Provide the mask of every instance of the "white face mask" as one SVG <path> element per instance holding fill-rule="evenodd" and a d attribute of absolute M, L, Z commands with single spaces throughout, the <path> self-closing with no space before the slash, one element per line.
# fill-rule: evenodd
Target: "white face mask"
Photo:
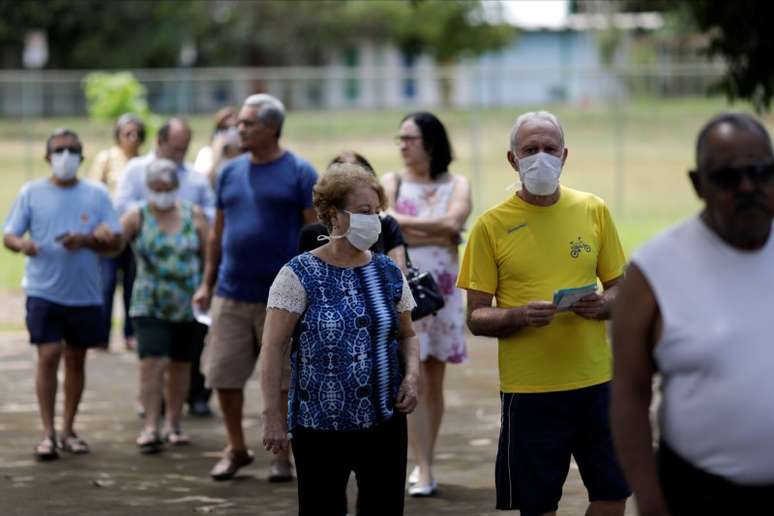
<path fill-rule="evenodd" d="M 165 192 L 156 192 L 152 190 L 148 190 L 148 202 L 160 210 L 165 211 L 171 209 L 174 205 L 177 199 L 177 190 Z"/>
<path fill-rule="evenodd" d="M 333 240 L 347 237 L 345 238 L 356 248 L 362 251 L 368 250 L 371 246 L 375 244 L 381 232 L 381 221 L 378 214 L 357 214 L 346 211 L 350 217 L 350 223 L 348 231 L 342 235 L 327 236 L 321 235 L 317 240 Z"/>
<path fill-rule="evenodd" d="M 518 160 L 519 174 L 522 184 L 528 192 L 534 195 L 546 196 L 554 193 L 559 185 L 559 179 L 562 168 L 562 159 L 556 156 L 543 152 L 535 154 Z"/>
<path fill-rule="evenodd" d="M 63 181 L 68 181 L 75 178 L 81 161 L 81 156 L 78 154 L 72 153 L 68 150 L 64 150 L 64 151 L 52 154 L 50 158 L 52 170 L 53 174 L 59 179 Z"/>

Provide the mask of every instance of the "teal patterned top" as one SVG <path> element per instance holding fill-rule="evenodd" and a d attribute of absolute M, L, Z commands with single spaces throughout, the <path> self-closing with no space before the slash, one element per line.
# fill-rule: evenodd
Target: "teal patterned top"
<path fill-rule="evenodd" d="M 178 322 L 194 321 L 191 305 L 192 296 L 201 282 L 201 272 L 200 243 L 194 221 L 192 204 L 186 201 L 179 201 L 181 226 L 178 232 L 170 235 L 164 233 L 147 205 L 141 206 L 141 229 L 133 243 L 137 264 L 137 272 L 132 294 L 130 316 L 134 317 L 143 316 Z"/>

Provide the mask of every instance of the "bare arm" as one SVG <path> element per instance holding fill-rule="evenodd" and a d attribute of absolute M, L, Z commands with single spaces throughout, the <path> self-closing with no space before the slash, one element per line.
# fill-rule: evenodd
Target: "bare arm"
<path fill-rule="evenodd" d="M 92 233 L 69 233 L 60 240 L 61 245 L 71 251 L 86 248 L 105 256 L 114 256 L 121 252 L 124 246 L 124 242 L 121 234 L 115 233 L 105 224 L 99 224 Z"/>
<path fill-rule="evenodd" d="M 433 234 L 408 228 L 402 230 L 404 239 L 409 246 L 415 247 L 432 245 L 446 247 L 453 247 L 458 245 L 460 241 L 460 238 L 458 234 L 451 235 L 447 234 Z"/>
<path fill-rule="evenodd" d="M 204 311 L 208 310 L 210 303 L 214 286 L 217 279 L 217 274 L 221 258 L 222 248 L 222 236 L 224 224 L 224 216 L 222 210 L 216 210 L 215 218 L 213 226 L 207 238 L 207 243 L 205 255 L 205 263 L 202 284 L 194 295 L 193 302 Z"/>
<path fill-rule="evenodd" d="M 299 314 L 280 309 L 268 308 L 263 330 L 261 350 L 258 364 L 263 402 L 264 430 L 263 443 L 265 449 L 277 453 L 288 448 L 287 424 L 282 406 L 287 400 L 283 399 L 281 386 L 282 372 L 284 368 L 283 360 L 287 353 L 292 335 L 300 316 Z"/>
<path fill-rule="evenodd" d="M 535 327 L 545 326 L 551 322 L 556 311 L 556 307 L 552 303 L 544 301 L 534 301 L 522 306 L 511 308 L 500 308 L 492 306 L 493 295 L 475 290 L 467 290 L 467 324 L 472 333 L 476 335 L 502 338 L 509 336 L 528 326 Z"/>
<path fill-rule="evenodd" d="M 134 241 L 138 234 L 140 229 L 140 211 L 138 208 L 134 208 L 125 213 L 121 218 L 120 221 L 122 228 L 122 237 L 124 242 L 124 246 L 129 244 Z"/>
<path fill-rule="evenodd" d="M 453 189 L 446 212 L 442 216 L 429 218 L 421 217 L 416 217 L 398 213 L 393 210 L 389 213 L 398 221 L 402 228 L 418 230 L 431 234 L 437 234 L 447 236 L 455 236 L 462 232 L 465 223 L 472 209 L 471 191 L 468 180 L 461 176 L 451 176 L 454 183 Z"/>
<path fill-rule="evenodd" d="M 604 291 L 600 294 L 596 293 L 585 296 L 580 300 L 571 306 L 571 311 L 584 318 L 595 320 L 607 320 L 611 318 L 611 314 L 613 303 L 616 297 L 618 289 L 617 285 L 621 281 L 622 275 L 603 284 Z"/>
<path fill-rule="evenodd" d="M 613 345 L 614 367 L 611 409 L 612 430 L 618 456 L 628 481 L 634 492 L 640 516 L 667 516 L 666 504 L 658 479 L 655 459 L 653 454 L 652 441 L 653 437 L 649 414 L 652 392 L 652 379 L 655 369 L 651 353 L 657 337 L 660 317 L 656 299 L 645 277 L 635 265 L 631 265 L 620 287 L 618 298 L 613 308 Z"/>
<path fill-rule="evenodd" d="M 398 332 L 399 352 L 401 353 L 405 367 L 405 374 L 398 393 L 395 407 L 402 413 L 410 413 L 416 408 L 418 397 L 418 386 L 420 365 L 419 354 L 419 340 L 413 328 L 413 324 L 411 318 L 411 311 L 405 311 L 400 313 L 400 327 Z"/>
<path fill-rule="evenodd" d="M 404 275 L 407 273 L 407 269 L 405 257 L 406 251 L 405 245 L 399 245 L 388 251 L 387 255 L 391 258 L 396 265 L 400 268 Z"/>
<path fill-rule="evenodd" d="M 198 207 L 194 205 L 193 209 L 194 223 L 200 245 L 200 258 L 202 264 L 206 264 L 208 242 L 209 226 L 207 219 L 202 210 Z"/>
<path fill-rule="evenodd" d="M 27 256 L 35 256 L 38 251 L 38 247 L 36 243 L 30 239 L 26 239 L 20 236 L 8 233 L 3 234 L 3 243 L 6 248 L 15 253 L 22 253 Z"/>

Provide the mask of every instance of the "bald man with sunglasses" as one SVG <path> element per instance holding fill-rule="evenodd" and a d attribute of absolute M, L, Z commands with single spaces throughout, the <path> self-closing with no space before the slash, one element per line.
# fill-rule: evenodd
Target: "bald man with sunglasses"
<path fill-rule="evenodd" d="M 701 213 L 662 233 L 635 253 L 618 293 L 613 312 L 614 369 L 612 395 L 612 425 L 620 462 L 634 491 L 640 516 L 770 514 L 774 491 L 774 395 L 774 341 L 771 324 L 774 301 L 774 239 L 771 235 L 774 216 L 774 155 L 769 134 L 758 120 L 745 114 L 722 114 L 709 121 L 699 134 L 696 151 L 697 167 L 688 175 L 698 196 L 706 204 Z M 660 374 L 659 446 L 653 451 L 653 431 L 649 417 L 653 375 Z"/>

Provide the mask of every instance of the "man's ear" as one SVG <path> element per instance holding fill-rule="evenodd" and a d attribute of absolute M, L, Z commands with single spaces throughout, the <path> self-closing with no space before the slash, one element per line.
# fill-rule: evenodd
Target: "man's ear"
<path fill-rule="evenodd" d="M 565 163 L 568 156 L 568 149 L 565 147 L 562 154 L 562 165 L 563 167 Z"/>
<path fill-rule="evenodd" d="M 693 188 L 697 195 L 700 199 L 704 199 L 702 181 L 697 171 L 692 170 L 687 173 L 692 184 Z"/>
<path fill-rule="evenodd" d="M 518 172 L 519 170 L 518 165 L 518 161 L 516 157 L 513 152 L 509 150 L 507 153 L 506 157 L 508 162 L 514 170 Z"/>

